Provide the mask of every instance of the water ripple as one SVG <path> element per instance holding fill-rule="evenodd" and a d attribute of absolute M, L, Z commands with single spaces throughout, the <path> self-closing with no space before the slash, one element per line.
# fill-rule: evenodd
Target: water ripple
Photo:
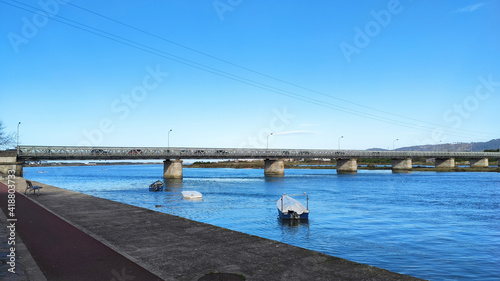
<path fill-rule="evenodd" d="M 389 171 L 372 171 L 360 170 L 357 175 L 337 175 L 334 170 L 287 170 L 285 178 L 277 179 L 264 179 L 262 169 L 184 169 L 184 180 L 167 182 L 164 192 L 149 192 L 146 187 L 162 175 L 162 165 L 139 165 L 135 166 L 51 167 L 44 168 L 48 173 L 38 174 L 34 168 L 25 168 L 25 177 L 34 180 L 108 199 L 188 218 L 314 250 L 406 274 L 432 280 L 500 280 L 500 173 L 452 173 L 414 172 L 410 174 L 393 174 Z M 310 222 L 291 223 L 278 220 L 275 203 L 282 193 L 309 193 Z M 203 201 L 184 200 L 181 194 L 181 190 L 197 190 L 203 194 Z"/>

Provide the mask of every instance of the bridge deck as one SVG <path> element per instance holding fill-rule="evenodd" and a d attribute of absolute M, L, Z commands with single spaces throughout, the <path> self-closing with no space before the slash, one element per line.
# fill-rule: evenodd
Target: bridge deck
<path fill-rule="evenodd" d="M 255 149 L 233 148 L 212 148 L 164 147 L 88 147 L 66 146 L 20 146 L 18 157 L 21 160 L 121 160 L 144 159 L 248 159 L 309 158 L 390 158 L 394 159 L 415 158 L 500 158 L 500 152 L 454 152 L 434 151 L 430 152 L 416 151 L 380 151 L 346 150 L 304 149 Z"/>

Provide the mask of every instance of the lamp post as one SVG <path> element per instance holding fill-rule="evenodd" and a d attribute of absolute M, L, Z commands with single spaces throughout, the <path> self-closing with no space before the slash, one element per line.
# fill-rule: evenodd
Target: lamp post
<path fill-rule="evenodd" d="M 393 142 L 393 151 L 395 148 L 395 142 L 399 140 L 400 139 L 395 139 Z"/>
<path fill-rule="evenodd" d="M 340 150 L 340 141 L 343 137 L 342 135 L 340 138 L 339 136 L 338 143 L 338 150 Z"/>
<path fill-rule="evenodd" d="M 168 150 L 170 146 L 169 143 L 169 136 L 171 131 L 172 133 L 172 129 L 170 129 L 168 133 L 168 142 L 167 146 L 168 144 Z"/>
<path fill-rule="evenodd" d="M 267 142 L 266 149 L 268 149 L 268 142 L 269 136 L 273 135 L 273 133 L 271 133 L 267 135 Z"/>
<path fill-rule="evenodd" d="M 20 151 L 19 150 L 19 129 L 21 122 L 18 122 L 17 129 L 17 147 L 16 145 L 17 149 L 17 153 L 18 155 Z"/>

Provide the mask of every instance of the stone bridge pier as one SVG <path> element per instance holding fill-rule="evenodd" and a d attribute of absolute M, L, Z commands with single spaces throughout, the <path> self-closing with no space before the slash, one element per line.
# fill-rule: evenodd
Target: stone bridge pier
<path fill-rule="evenodd" d="M 436 158 L 435 161 L 435 167 L 438 168 L 455 168 L 456 164 L 455 163 L 455 158 Z"/>
<path fill-rule="evenodd" d="M 392 159 L 391 163 L 392 165 L 392 171 L 398 173 L 398 172 L 401 173 L 410 172 L 412 169 L 412 159 L 410 158 L 406 158 L 402 159 Z"/>
<path fill-rule="evenodd" d="M 168 159 L 164 161 L 164 170 L 163 177 L 166 179 L 182 179 L 183 177 L 182 163 L 183 161 L 179 159 L 175 160 L 172 160 Z"/>
<path fill-rule="evenodd" d="M 357 159 L 353 158 L 347 159 L 339 159 L 341 158 L 337 159 L 337 163 L 336 167 L 338 175 L 339 174 L 353 174 L 357 173 Z"/>
<path fill-rule="evenodd" d="M 284 165 L 284 161 L 281 159 L 265 159 L 264 162 L 264 172 L 265 176 L 270 177 L 283 177 L 285 173 Z"/>
<path fill-rule="evenodd" d="M 489 162 L 488 158 L 472 158 L 468 161 L 470 162 L 470 167 L 483 168 L 485 168 L 489 167 Z"/>

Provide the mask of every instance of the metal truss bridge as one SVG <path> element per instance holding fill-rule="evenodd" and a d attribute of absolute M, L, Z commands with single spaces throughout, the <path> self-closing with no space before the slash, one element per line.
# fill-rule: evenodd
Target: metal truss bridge
<path fill-rule="evenodd" d="M 500 158 L 500 152 L 454 152 L 432 151 L 423 152 L 421 151 L 379 151 L 345 150 L 305 149 L 257 149 L 235 148 L 199 148 L 177 147 L 88 147 L 66 146 L 19 146 L 18 154 L 17 156 L 19 160 L 29 161 L 48 160 L 109 160 L 168 159 L 287 159 L 292 158 L 299 159 L 308 158 L 345 159 L 356 158 L 360 159 L 365 158 L 389 158 L 394 159 L 417 158 L 467 158 L 471 159 L 490 158 Z"/>

